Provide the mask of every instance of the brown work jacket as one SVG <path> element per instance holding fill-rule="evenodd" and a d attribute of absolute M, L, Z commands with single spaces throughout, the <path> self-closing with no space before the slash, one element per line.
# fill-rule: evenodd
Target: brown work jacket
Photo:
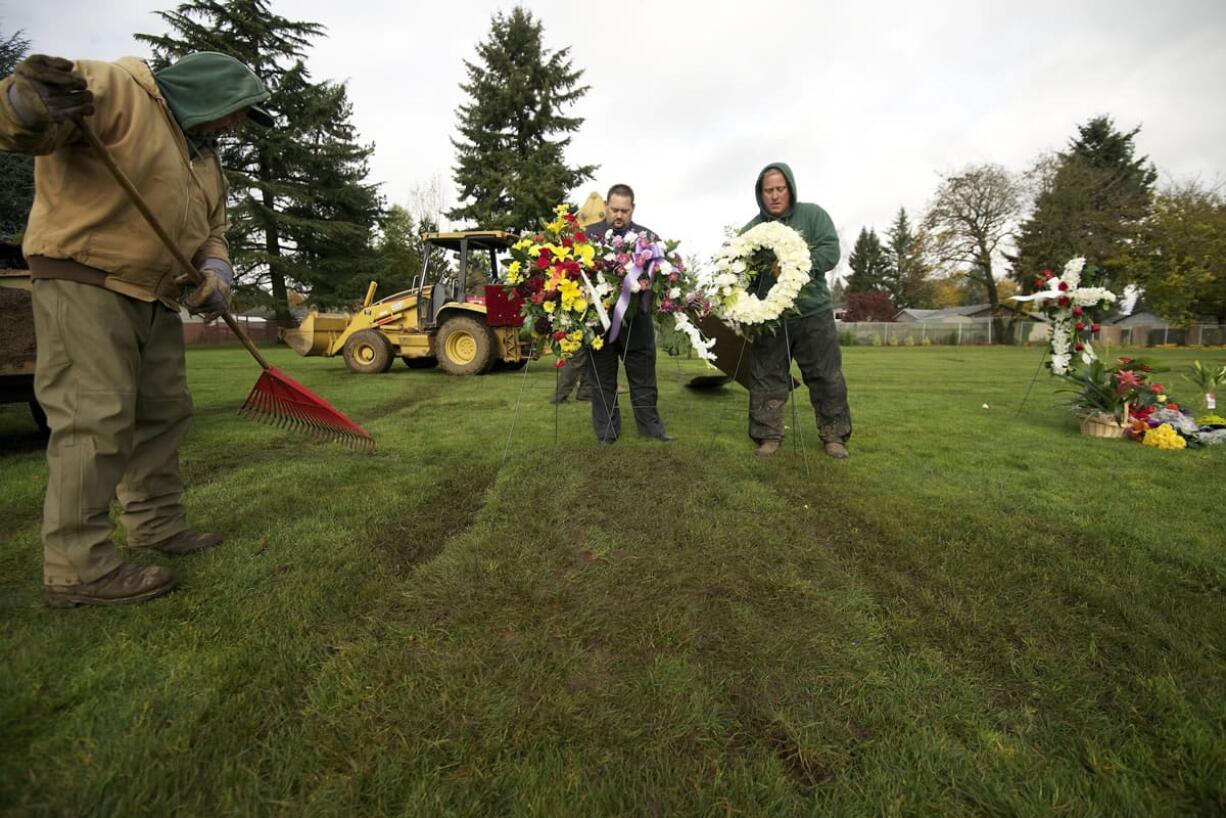
<path fill-rule="evenodd" d="M 30 128 L 23 125 L 14 112 L 7 96 L 11 77 L 0 82 L 0 149 L 35 155 L 35 197 L 22 247 L 34 277 L 82 280 L 143 301 L 160 301 L 176 311 L 180 287 L 173 280 L 178 271 L 172 257 L 71 121 Z M 145 62 L 135 58 L 123 58 L 116 62 L 78 61 L 75 67 L 95 96 L 95 113 L 86 120 L 137 189 L 180 250 L 198 266 L 207 258 L 230 260 L 225 235 L 228 229 L 225 182 L 219 162 L 211 149 L 193 154 Z"/>

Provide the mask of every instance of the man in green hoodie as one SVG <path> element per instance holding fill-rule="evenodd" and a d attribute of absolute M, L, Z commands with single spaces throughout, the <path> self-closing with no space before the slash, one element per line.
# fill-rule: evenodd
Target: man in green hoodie
<path fill-rule="evenodd" d="M 841 257 L 837 233 L 827 212 L 816 204 L 798 201 L 794 176 L 788 165 L 779 161 L 766 166 L 758 176 L 754 190 L 760 212 L 741 231 L 767 221 L 777 221 L 798 231 L 810 246 L 812 265 L 809 282 L 803 286 L 791 310 L 785 313 L 781 325 L 773 333 L 760 335 L 753 339 L 749 365 L 750 396 L 749 435 L 758 445 L 757 456 L 772 456 L 779 448 L 784 433 L 784 410 L 792 384 L 789 365 L 794 358 L 800 367 L 816 417 L 818 429 L 826 454 L 837 459 L 848 458 L 847 444 L 852 428 L 831 297 L 825 277 Z M 775 283 L 773 275 L 761 275 L 754 286 L 754 293 L 763 298 Z"/>
<path fill-rule="evenodd" d="M 124 562 L 112 540 L 111 502 L 119 500 L 129 550 L 178 556 L 220 544 L 221 536 L 195 532 L 188 527 L 177 454 L 191 417 L 179 306 L 210 317 L 227 310 L 233 274 L 228 255 L 225 181 L 210 139 L 247 118 L 268 126 L 272 117 L 257 107 L 270 94 L 249 68 L 227 55 L 205 52 L 186 56 L 155 74 L 140 60 L 128 57 L 113 63 L 30 56 L 0 83 L 0 149 L 36 156 L 35 197 L 22 247 L 31 270 L 37 351 L 35 390 L 52 428 L 47 450 L 48 482 L 43 518 L 44 602 L 51 607 L 142 602 L 172 590 L 176 581 L 169 567 Z M 83 126 L 91 129 L 135 186 L 183 254 L 194 261 L 206 283 L 184 290 L 190 282 L 82 136 Z"/>

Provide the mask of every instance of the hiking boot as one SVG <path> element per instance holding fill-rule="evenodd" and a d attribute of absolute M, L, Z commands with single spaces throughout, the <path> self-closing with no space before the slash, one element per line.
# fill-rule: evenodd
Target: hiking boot
<path fill-rule="evenodd" d="M 83 605 L 106 606 L 139 603 L 158 597 L 174 589 L 177 583 L 173 572 L 169 567 L 154 565 L 140 565 L 133 563 L 121 563 L 117 568 L 93 582 L 67 586 L 44 586 L 44 604 L 51 608 L 67 608 Z"/>
<path fill-rule="evenodd" d="M 780 440 L 763 440 L 755 451 L 755 455 L 759 457 L 768 457 L 774 455 L 780 447 Z"/>
<path fill-rule="evenodd" d="M 197 552 L 213 547 L 222 543 L 223 539 L 221 535 L 210 533 L 197 532 L 187 529 L 160 542 L 146 546 L 128 546 L 133 553 L 156 551 L 162 554 L 173 556 L 180 556 Z"/>
<path fill-rule="evenodd" d="M 827 455 L 835 459 L 847 459 L 849 456 L 849 452 L 846 446 L 840 442 L 828 442 L 824 444 L 824 450 Z"/>

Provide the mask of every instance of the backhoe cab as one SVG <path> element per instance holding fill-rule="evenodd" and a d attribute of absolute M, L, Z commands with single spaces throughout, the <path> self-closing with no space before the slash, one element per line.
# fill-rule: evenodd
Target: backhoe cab
<path fill-rule="evenodd" d="M 281 331 L 282 339 L 300 355 L 332 357 L 340 353 L 351 371 L 365 374 L 387 372 L 397 355 L 412 369 L 439 366 L 453 375 L 484 374 L 497 362 L 520 367 L 529 359 L 530 347 L 520 340 L 521 298 L 509 295 L 500 283 L 500 257 L 520 237 L 500 230 L 427 233 L 422 238 L 427 250 L 433 246 L 455 254 L 455 273 L 446 266 L 423 262 L 423 269 L 411 288 L 374 302 L 376 283 L 371 281 L 361 308 L 353 314 L 311 312 L 296 329 Z M 489 282 L 483 286 L 483 296 L 466 293 L 477 258 L 484 260 L 488 254 Z"/>

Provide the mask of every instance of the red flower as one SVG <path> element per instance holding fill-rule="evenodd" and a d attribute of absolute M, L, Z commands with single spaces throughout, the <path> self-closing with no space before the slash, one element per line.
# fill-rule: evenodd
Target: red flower
<path fill-rule="evenodd" d="M 566 365 L 566 361 L 562 359 L 554 360 L 553 367 L 556 368 L 561 368 Z"/>
<path fill-rule="evenodd" d="M 1079 321 L 1074 325 L 1078 331 L 1084 330 L 1086 326 L 1084 322 Z"/>
<path fill-rule="evenodd" d="M 1159 394 L 1165 391 L 1163 385 L 1159 383 L 1155 383 L 1151 385 L 1151 389 L 1155 394 Z"/>
<path fill-rule="evenodd" d="M 1179 406 L 1176 402 L 1171 402 L 1166 405 L 1166 408 L 1169 410 L 1175 411 L 1179 410 Z"/>
<path fill-rule="evenodd" d="M 1041 278 L 1036 278 L 1034 281 L 1034 285 L 1037 287 L 1042 287 L 1045 283 L 1045 279 Z"/>
<path fill-rule="evenodd" d="M 1091 326 L 1091 331 L 1097 333 L 1100 329 L 1100 325 L 1097 323 L 1092 323 Z"/>
<path fill-rule="evenodd" d="M 554 332 L 552 337 L 556 341 L 560 341 L 566 339 L 566 331 L 559 330 Z"/>
<path fill-rule="evenodd" d="M 1085 347 L 1084 343 L 1080 342 L 1077 342 L 1075 346 L 1076 351 L 1083 351 Z"/>
<path fill-rule="evenodd" d="M 1081 316 L 1085 310 L 1080 306 L 1075 306 L 1072 311 L 1073 315 L 1077 316 Z"/>
<path fill-rule="evenodd" d="M 1061 281 L 1058 287 L 1059 290 L 1063 292 L 1069 289 L 1067 282 Z"/>
<path fill-rule="evenodd" d="M 585 244 L 587 240 L 586 234 L 582 231 L 580 231 L 575 234 L 574 241 L 577 244 Z"/>
<path fill-rule="evenodd" d="M 1049 269 L 1045 269 L 1040 272 L 1040 274 L 1045 280 L 1053 277 L 1053 272 Z"/>
<path fill-rule="evenodd" d="M 563 219 L 570 223 L 576 223 L 577 219 L 576 215 L 572 213 L 565 213 Z"/>
<path fill-rule="evenodd" d="M 535 267 L 541 270 L 548 268 L 550 264 L 550 258 L 543 250 L 540 255 L 538 255 Z"/>
<path fill-rule="evenodd" d="M 574 242 L 570 237 L 563 237 L 562 242 L 562 246 L 568 248 L 573 246 Z"/>
<path fill-rule="evenodd" d="M 1067 306 L 1070 302 L 1069 298 L 1065 296 L 1061 296 L 1058 300 L 1058 305 L 1064 307 L 1062 306 Z"/>

